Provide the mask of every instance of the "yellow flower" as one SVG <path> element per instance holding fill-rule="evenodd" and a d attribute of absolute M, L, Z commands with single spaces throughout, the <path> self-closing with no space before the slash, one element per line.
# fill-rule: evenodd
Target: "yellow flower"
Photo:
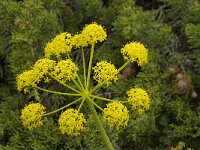
<path fill-rule="evenodd" d="M 45 79 L 45 81 L 48 81 L 48 79 L 45 75 L 47 74 L 47 72 L 52 70 L 56 63 L 55 61 L 49 59 L 43 58 L 44 59 L 39 59 L 35 64 L 32 70 L 29 70 L 22 73 L 17 76 L 17 87 L 18 91 L 22 91 L 23 88 L 25 93 L 27 92 L 29 87 L 34 87 L 43 79 Z"/>
<path fill-rule="evenodd" d="M 46 47 L 45 48 L 45 56 L 46 58 L 50 58 L 51 55 L 56 55 L 58 58 L 60 55 L 61 54 L 71 52 L 72 47 L 71 42 L 71 34 L 70 34 L 66 32 L 65 32 L 63 33 L 62 33 L 56 36 L 51 42 L 47 43 Z"/>
<path fill-rule="evenodd" d="M 80 113 L 76 110 L 71 108 L 72 109 L 69 109 L 63 112 L 60 116 L 59 121 L 58 119 L 59 128 L 62 134 L 72 135 L 76 136 L 81 134 L 79 133 L 85 129 L 84 125 L 86 122 L 86 121 L 82 113 Z"/>
<path fill-rule="evenodd" d="M 79 70 L 77 66 L 72 60 L 68 59 L 64 60 L 63 60 L 58 63 L 55 67 L 54 69 L 55 69 L 52 73 L 55 78 L 56 78 L 62 82 L 65 83 L 67 81 L 69 81 L 75 79 L 77 76 L 77 71 Z"/>
<path fill-rule="evenodd" d="M 17 76 L 17 87 L 18 91 L 22 91 L 23 88 L 25 93 L 29 90 L 27 89 L 32 86 L 32 87 L 36 86 L 36 82 L 37 78 L 35 77 L 37 77 L 34 71 L 35 70 L 27 70 L 29 71 L 25 71 Z"/>
<path fill-rule="evenodd" d="M 46 108 L 42 105 L 39 103 L 30 103 L 30 104 L 24 107 L 21 112 L 21 116 L 20 118 L 22 121 L 23 126 L 27 128 L 29 130 L 31 130 L 35 128 L 43 125 L 43 121 L 42 118 L 45 113 L 46 113 L 45 110 Z"/>
<path fill-rule="evenodd" d="M 121 103 L 117 101 L 115 101 L 107 104 L 107 108 L 104 108 L 103 113 L 104 113 L 103 118 L 104 121 L 108 122 L 109 126 L 112 128 L 116 128 L 118 130 L 123 127 L 126 127 L 129 119 L 129 116 L 127 108 Z"/>
<path fill-rule="evenodd" d="M 128 100 L 129 102 L 132 106 L 132 108 L 136 109 L 141 115 L 144 111 L 149 110 L 150 106 L 150 99 L 146 91 L 140 88 L 133 88 L 127 92 L 128 96 Z"/>
<path fill-rule="evenodd" d="M 117 76 L 118 72 L 114 65 L 105 61 L 100 61 L 102 62 L 98 62 L 96 66 L 93 68 L 94 72 L 94 78 L 93 76 L 94 80 L 95 80 L 99 83 L 102 83 L 108 85 L 112 83 L 113 82 L 111 81 L 116 82 L 116 80 L 118 80 Z"/>
<path fill-rule="evenodd" d="M 73 47 L 78 48 L 83 47 L 87 47 L 88 45 L 87 41 L 84 39 L 83 34 L 77 34 L 73 36 L 72 39 L 72 43 Z"/>
<path fill-rule="evenodd" d="M 107 37 L 107 33 L 106 32 L 102 26 L 97 24 L 98 23 L 93 23 L 88 25 L 83 29 L 82 33 L 81 33 L 85 41 L 89 42 L 87 43 L 91 45 L 98 42 L 98 41 L 100 42 L 104 41 Z"/>
<path fill-rule="evenodd" d="M 34 72 L 37 76 L 37 82 L 38 82 L 45 77 L 46 80 L 47 77 L 44 76 L 46 75 L 46 74 L 51 72 L 56 64 L 57 63 L 53 60 L 51 60 L 47 58 L 41 58 L 43 59 L 38 59 L 36 63 L 35 63 L 33 68 Z"/>
<path fill-rule="evenodd" d="M 144 47 L 144 45 L 138 42 L 132 42 L 130 43 L 125 45 L 121 50 L 121 52 L 125 60 L 130 60 L 132 62 L 136 61 L 139 64 L 137 65 L 141 65 L 147 63 L 148 54 L 148 50 Z"/>

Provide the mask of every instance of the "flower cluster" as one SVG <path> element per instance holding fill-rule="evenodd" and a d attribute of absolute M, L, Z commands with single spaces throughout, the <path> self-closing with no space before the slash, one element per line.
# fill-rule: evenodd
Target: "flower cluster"
<path fill-rule="evenodd" d="M 51 72 L 54 68 L 54 67 L 56 64 L 57 63 L 53 60 L 51 60 L 46 58 L 42 58 L 37 61 L 36 62 L 34 65 L 33 69 L 35 74 L 36 74 L 35 79 L 36 77 L 37 81 L 38 84 L 41 80 L 42 79 L 44 78 L 46 81 L 46 79 L 48 80 L 47 76 L 46 75 Z"/>
<path fill-rule="evenodd" d="M 54 75 L 56 79 L 57 78 L 60 82 L 65 83 L 67 81 L 69 81 L 75 79 L 77 76 L 77 71 L 79 70 L 77 66 L 72 60 L 68 59 L 64 60 L 63 60 L 57 63 L 58 64 L 54 67 L 54 71 L 52 73 L 53 77 Z"/>
<path fill-rule="evenodd" d="M 65 32 L 63 33 L 62 33 L 56 36 L 51 42 L 47 43 L 46 47 L 45 48 L 45 56 L 46 58 L 50 58 L 52 54 L 53 55 L 57 55 L 55 56 L 60 57 L 60 54 L 71 52 L 72 47 L 71 40 L 72 37 L 71 34 Z"/>
<path fill-rule="evenodd" d="M 77 110 L 73 109 L 69 109 L 65 111 L 60 115 L 59 121 L 58 119 L 59 128 L 62 134 L 74 135 L 75 136 L 79 135 L 81 131 L 83 131 L 85 129 L 84 125 L 86 122 L 86 121 L 82 113 L 79 113 Z"/>
<path fill-rule="evenodd" d="M 81 131 L 85 130 L 86 119 L 85 119 L 83 114 L 79 112 L 85 100 L 86 101 L 98 125 L 102 132 L 105 132 L 99 119 L 94 107 L 95 106 L 103 111 L 103 121 L 107 122 L 109 126 L 118 130 L 123 127 L 127 126 L 129 119 L 129 114 L 127 108 L 122 102 L 93 95 L 98 88 L 104 85 L 109 85 L 118 80 L 118 73 L 123 69 L 131 62 L 136 62 L 140 65 L 147 63 L 148 51 L 144 46 L 144 45 L 138 42 L 132 42 L 125 45 L 121 50 L 121 52 L 127 62 L 118 69 L 112 64 L 106 61 L 101 61 L 97 63 L 95 67 L 92 68 L 95 43 L 104 41 L 107 37 L 106 32 L 102 26 L 95 23 L 93 23 L 86 26 L 80 33 L 73 36 L 70 34 L 65 32 L 58 35 L 50 42 L 45 46 L 45 57 L 38 60 L 32 68 L 32 70 L 25 71 L 17 76 L 17 87 L 20 92 L 24 89 L 26 93 L 31 86 L 41 91 L 68 96 L 77 96 L 78 98 L 74 101 L 58 109 L 48 113 L 45 112 L 45 107 L 38 103 L 31 103 L 23 109 L 20 117 L 24 126 L 30 130 L 39 126 L 43 125 L 42 117 L 55 113 L 68 107 L 75 103 L 81 101 L 78 110 L 72 109 L 73 108 L 68 109 L 61 114 L 58 120 L 59 128 L 62 134 L 73 135 L 75 136 L 80 135 Z M 128 96 L 128 101 L 132 106 L 135 109 L 141 114 L 150 108 L 150 99 L 146 91 L 140 88 L 133 88 L 127 92 Z M 82 48 L 87 46 L 91 46 L 91 51 L 88 68 L 87 70 L 83 57 L 83 72 L 84 74 L 81 79 L 78 74 L 79 69 L 76 63 L 73 62 L 69 54 L 73 48 Z M 66 87 L 70 91 L 64 92 L 54 91 L 43 88 L 36 85 L 41 81 L 49 82 L 49 77 Z M 96 99 L 106 101 L 110 101 L 103 110 L 97 103 L 93 100 Z M 94 73 L 93 79 L 99 83 L 94 87 L 90 87 L 90 78 L 92 69 Z M 75 85 L 67 84 L 72 80 Z M 51 60 L 50 58 L 55 58 L 55 60 Z M 82 51 L 83 56 L 84 56 L 84 51 Z"/>
<path fill-rule="evenodd" d="M 73 47 L 77 48 L 84 47 L 88 47 L 86 46 L 91 45 L 97 43 L 99 40 L 99 42 L 103 42 L 107 37 L 107 34 L 102 26 L 97 24 L 98 23 L 91 23 L 93 24 L 86 25 L 82 32 L 78 34 L 75 34 L 72 38 L 72 43 Z"/>
<path fill-rule="evenodd" d="M 127 108 L 121 103 L 117 101 L 112 101 L 114 102 L 108 103 L 106 108 L 104 108 L 103 113 L 104 113 L 103 117 L 104 121 L 107 121 L 110 127 L 115 128 L 118 130 L 123 127 L 127 126 L 128 120 L 129 120 L 129 116 Z"/>
<path fill-rule="evenodd" d="M 133 88 L 127 92 L 128 96 L 128 100 L 130 104 L 131 104 L 133 108 L 137 110 L 139 114 L 142 114 L 144 111 L 149 110 L 150 106 L 150 99 L 146 91 L 140 88 Z"/>
<path fill-rule="evenodd" d="M 86 42 L 90 45 L 97 43 L 98 41 L 101 42 L 103 41 L 107 38 L 107 34 L 102 26 L 95 23 L 93 23 L 88 25 L 83 29 L 82 33 L 81 33 L 85 41 L 88 41 Z"/>
<path fill-rule="evenodd" d="M 29 71 L 25 71 L 17 76 L 17 89 L 18 91 L 22 91 L 24 89 L 25 94 L 27 92 L 29 87 L 32 86 L 32 87 L 36 86 L 35 74 L 33 70 L 27 70 Z"/>
<path fill-rule="evenodd" d="M 22 121 L 23 126 L 27 128 L 29 129 L 27 130 L 31 130 L 42 125 L 43 125 L 42 117 L 43 117 L 46 112 L 45 111 L 46 108 L 42 105 L 39 103 L 30 103 L 30 104 L 24 107 L 21 112 L 21 117 L 20 117 Z"/>
<path fill-rule="evenodd" d="M 125 60 L 130 60 L 131 62 L 135 62 L 134 61 L 138 63 L 138 65 L 141 65 L 147 63 L 148 51 L 144 46 L 144 45 L 138 42 L 132 42 L 130 43 L 125 45 L 121 50 L 122 55 L 123 55 Z"/>
<path fill-rule="evenodd" d="M 72 44 L 74 48 L 87 47 L 88 45 L 88 43 L 84 38 L 83 34 L 79 33 L 81 34 L 75 34 L 72 38 Z"/>
<path fill-rule="evenodd" d="M 34 87 L 43 79 L 45 79 L 47 82 L 48 78 L 46 76 L 47 73 L 51 71 L 54 67 L 56 63 L 55 61 L 45 58 L 41 59 L 39 59 L 35 64 L 32 70 L 29 70 L 22 73 L 17 76 L 17 85 L 18 91 L 22 91 L 23 88 L 25 93 L 26 92 L 27 92 L 29 87 Z"/>
<path fill-rule="evenodd" d="M 100 61 L 102 62 L 98 62 L 96 66 L 93 68 L 94 72 L 94 78 L 93 76 L 94 80 L 95 80 L 99 83 L 102 83 L 108 85 L 112 83 L 112 80 L 114 83 L 117 79 L 118 81 L 117 73 L 118 75 L 118 72 L 114 65 L 105 61 Z"/>

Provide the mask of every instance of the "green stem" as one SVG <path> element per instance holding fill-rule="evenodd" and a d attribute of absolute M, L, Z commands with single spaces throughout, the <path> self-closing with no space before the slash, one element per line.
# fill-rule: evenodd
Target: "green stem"
<path fill-rule="evenodd" d="M 104 142 L 107 148 L 107 150 L 114 150 L 114 149 L 106 132 L 96 111 L 93 104 L 89 98 L 88 96 L 87 101 L 88 105 L 91 112 L 94 117 L 94 118 L 96 122 L 96 124 L 100 132 Z"/>
<path fill-rule="evenodd" d="M 97 90 L 95 89 L 97 89 L 103 85 L 102 82 L 101 84 L 97 84 L 95 87 L 94 86 L 90 92 L 91 94 Z"/>
<path fill-rule="evenodd" d="M 92 44 L 90 56 L 89 66 L 88 69 L 87 80 L 86 89 L 88 90 L 89 89 L 90 79 L 91 72 L 92 64 L 93 57 L 94 51 L 94 45 L 96 44 Z"/>
<path fill-rule="evenodd" d="M 56 55 L 58 62 L 62 60 L 61 59 L 59 55 L 58 56 Z"/>
<path fill-rule="evenodd" d="M 79 112 L 85 100 L 85 99 L 84 97 L 78 109 L 78 113 Z"/>
<path fill-rule="evenodd" d="M 70 103 L 69 104 L 62 107 L 58 109 L 48 113 L 43 116 L 47 116 L 55 113 L 66 108 L 75 103 L 81 100 L 82 98 L 81 96 L 80 98 Z"/>
<path fill-rule="evenodd" d="M 72 80 L 79 90 L 82 91 L 85 89 L 83 88 L 73 79 L 74 80 Z"/>
<path fill-rule="evenodd" d="M 97 89 L 102 86 L 104 82 L 100 84 L 98 84 L 89 92 L 92 93 Z M 128 61 L 118 69 L 118 73 L 119 72 L 127 66 L 130 62 L 131 61 Z"/>
<path fill-rule="evenodd" d="M 118 73 L 119 72 L 127 66 L 130 62 L 129 59 L 127 62 L 118 69 Z"/>
<path fill-rule="evenodd" d="M 86 70 L 85 61 L 85 57 L 83 47 L 82 48 L 82 58 L 83 56 L 82 60 L 83 58 L 83 62 L 84 76 L 84 85 L 86 89 Z"/>
<path fill-rule="evenodd" d="M 48 75 L 62 85 L 70 89 L 75 92 L 80 93 L 81 93 L 81 92 L 77 90 L 72 87 L 61 82 L 50 74 L 49 72 Z"/>
<path fill-rule="evenodd" d="M 70 56 L 68 52 L 67 51 L 67 56 L 69 60 L 70 58 Z"/>
<path fill-rule="evenodd" d="M 93 95 L 91 95 L 92 98 L 99 99 L 100 100 L 112 102 L 113 100 L 101 97 Z"/>
<path fill-rule="evenodd" d="M 110 102 L 116 101 L 124 103 L 128 103 L 128 101 L 121 101 L 116 99 L 114 100 L 109 99 L 97 96 L 93 95 L 90 95 L 91 97 L 97 99 Z"/>
<path fill-rule="evenodd" d="M 55 94 L 61 95 L 74 96 L 81 96 L 81 94 L 65 93 L 56 91 L 49 90 L 39 87 L 35 86 L 37 87 L 34 87 L 42 91 Z"/>
<path fill-rule="evenodd" d="M 82 90 L 84 90 L 84 87 L 81 81 L 79 76 L 77 76 L 78 81 L 80 86 L 81 86 Z"/>
<path fill-rule="evenodd" d="M 90 99 L 91 102 L 99 109 L 103 112 L 103 109 L 96 103 L 92 100 Z"/>

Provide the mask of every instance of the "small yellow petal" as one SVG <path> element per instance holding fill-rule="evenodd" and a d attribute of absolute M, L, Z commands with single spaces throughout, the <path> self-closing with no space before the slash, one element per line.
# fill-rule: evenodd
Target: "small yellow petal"
<path fill-rule="evenodd" d="M 27 128 L 29 129 L 27 130 L 31 130 L 42 125 L 43 125 L 43 121 L 42 118 L 45 113 L 46 113 L 45 110 L 46 109 L 42 104 L 38 103 L 30 103 L 30 104 L 26 106 L 22 109 L 20 118 L 22 121 L 23 126 Z"/>
<path fill-rule="evenodd" d="M 133 88 L 127 92 L 128 96 L 128 100 L 129 102 L 132 106 L 132 108 L 136 109 L 141 115 L 144 111 L 149 110 L 150 106 L 150 99 L 146 91 L 140 88 Z"/>
<path fill-rule="evenodd" d="M 129 119 L 129 116 L 127 108 L 120 102 L 116 101 L 110 103 L 108 103 L 106 108 L 104 108 L 103 113 L 104 111 L 103 120 L 107 122 L 108 122 L 109 126 L 113 128 L 116 128 L 118 130 L 123 127 L 126 127 Z"/>
<path fill-rule="evenodd" d="M 108 85 L 112 83 L 112 82 L 116 82 L 118 79 L 117 75 L 118 73 L 118 72 L 114 65 L 105 61 L 100 61 L 102 62 L 98 62 L 96 66 L 93 68 L 94 72 L 94 78 L 93 76 L 94 80 L 95 80 L 99 83 L 102 83 Z"/>
<path fill-rule="evenodd" d="M 134 61 L 138 63 L 138 65 L 142 66 L 140 65 L 147 63 L 148 54 L 148 50 L 146 49 L 144 45 L 138 42 L 132 42 L 130 43 L 125 45 L 121 50 L 121 52 L 125 60 L 130 60 L 131 62 L 135 62 Z"/>
<path fill-rule="evenodd" d="M 59 128 L 62 134 L 72 135 L 76 136 L 81 134 L 79 133 L 85 129 L 84 124 L 85 126 L 86 121 L 82 113 L 79 113 L 77 110 L 73 109 L 69 109 L 65 111 L 60 115 L 59 121 L 58 119 Z"/>

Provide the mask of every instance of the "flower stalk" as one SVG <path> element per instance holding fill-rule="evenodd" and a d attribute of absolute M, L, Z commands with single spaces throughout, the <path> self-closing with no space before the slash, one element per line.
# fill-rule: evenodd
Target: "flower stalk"
<path fill-rule="evenodd" d="M 89 98 L 86 99 L 88 100 L 86 100 L 90 110 L 95 120 L 97 126 L 99 130 L 104 142 L 106 146 L 107 150 L 114 150 L 114 149 L 106 132 L 96 111 L 93 104 Z"/>
<path fill-rule="evenodd" d="M 92 62 L 94 53 L 94 44 L 92 44 L 90 56 L 89 67 L 88 68 L 87 81 L 86 88 L 88 91 L 90 83 L 90 78 L 92 66 Z"/>

